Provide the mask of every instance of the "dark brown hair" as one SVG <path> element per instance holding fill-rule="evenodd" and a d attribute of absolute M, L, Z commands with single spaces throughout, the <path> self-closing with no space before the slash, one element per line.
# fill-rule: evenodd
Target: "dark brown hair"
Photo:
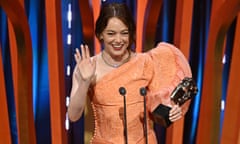
<path fill-rule="evenodd" d="M 135 35 L 136 29 L 135 22 L 133 18 L 132 14 L 129 9 L 127 5 L 123 3 L 108 3 L 110 4 L 106 4 L 102 5 L 100 12 L 100 14 L 96 22 L 96 25 L 95 34 L 99 41 L 101 41 L 100 38 L 100 36 L 103 31 L 106 27 L 110 18 L 115 17 L 121 20 L 128 28 L 129 33 L 129 37 L 130 47 L 134 42 L 135 44 Z"/>

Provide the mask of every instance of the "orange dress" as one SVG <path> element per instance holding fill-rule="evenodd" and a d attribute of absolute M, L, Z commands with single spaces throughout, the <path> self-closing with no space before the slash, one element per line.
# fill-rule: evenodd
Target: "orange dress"
<path fill-rule="evenodd" d="M 172 45 L 165 43 L 159 43 L 157 47 L 146 53 L 139 53 L 128 62 L 104 76 L 92 87 L 92 94 L 90 98 L 93 110 L 95 127 L 94 130 L 94 134 L 90 143 L 97 144 L 124 144 L 124 138 L 123 97 L 119 93 L 119 87 L 126 87 L 127 122 L 128 138 L 128 144 L 145 144 L 143 125 L 144 125 L 143 116 L 144 107 L 143 102 L 143 96 L 140 95 L 139 90 L 142 87 L 147 87 L 148 92 L 147 95 L 147 108 L 148 112 L 152 112 L 160 103 L 167 105 L 170 105 L 170 93 L 185 76 L 191 77 L 191 71 L 188 62 L 180 51 Z M 151 144 L 157 144 L 157 142 L 154 131 L 151 125 L 151 120 L 148 116 L 148 142 Z"/>

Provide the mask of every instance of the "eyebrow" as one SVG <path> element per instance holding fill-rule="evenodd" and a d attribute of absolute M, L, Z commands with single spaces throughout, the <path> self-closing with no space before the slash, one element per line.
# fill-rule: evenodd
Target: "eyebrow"
<path fill-rule="evenodd" d="M 104 31 L 108 32 L 117 32 L 115 30 L 107 29 L 107 30 Z M 120 30 L 120 32 L 126 31 L 130 31 L 127 29 L 122 29 L 124 30 Z"/>

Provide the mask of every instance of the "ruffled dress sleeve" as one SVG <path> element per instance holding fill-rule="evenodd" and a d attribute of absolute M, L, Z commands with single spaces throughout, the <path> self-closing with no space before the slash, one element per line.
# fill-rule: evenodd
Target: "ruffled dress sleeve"
<path fill-rule="evenodd" d="M 171 94 L 174 89 L 180 82 L 185 77 L 192 77 L 192 75 L 190 67 L 188 61 L 180 50 L 173 45 L 168 43 L 162 42 L 161 42 L 154 48 L 148 52 L 148 53 L 152 60 L 153 66 L 153 75 L 150 83 L 148 87 L 149 91 L 150 91 L 150 95 L 148 95 L 148 100 L 147 104 L 150 111 L 151 112 L 160 104 L 165 104 L 163 105 L 171 106 L 170 94 Z M 187 107 L 185 108 L 186 110 L 189 106 L 184 104 L 183 107 Z"/>

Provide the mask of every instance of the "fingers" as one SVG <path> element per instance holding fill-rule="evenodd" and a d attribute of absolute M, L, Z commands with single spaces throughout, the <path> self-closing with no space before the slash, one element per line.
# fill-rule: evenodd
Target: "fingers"
<path fill-rule="evenodd" d="M 91 58 L 90 61 L 92 65 L 94 67 L 94 71 L 96 68 L 96 59 L 95 58 Z"/>
<path fill-rule="evenodd" d="M 170 111 L 169 115 L 169 119 L 173 122 L 179 120 L 181 117 L 182 119 L 183 113 L 181 107 L 177 106 L 179 105 L 174 105 Z"/>
<path fill-rule="evenodd" d="M 81 56 L 78 48 L 76 48 L 75 51 L 74 57 L 76 62 L 78 63 L 81 59 Z"/>
<path fill-rule="evenodd" d="M 88 45 L 84 45 L 82 44 L 80 45 L 81 53 L 80 52 L 78 48 L 76 48 L 74 56 L 76 62 L 80 62 L 83 58 L 84 59 L 90 58 L 90 54 Z"/>
<path fill-rule="evenodd" d="M 90 58 L 90 54 L 89 50 L 88 45 L 85 45 L 85 50 L 87 59 L 88 58 Z"/>
<path fill-rule="evenodd" d="M 90 58 L 90 55 L 88 46 L 86 45 L 81 44 L 80 48 L 81 46 L 82 58 L 85 59 Z"/>
<path fill-rule="evenodd" d="M 170 111 L 170 115 L 174 115 L 174 114 L 178 113 L 179 109 L 180 108 L 176 105 L 173 105 L 172 109 Z"/>

